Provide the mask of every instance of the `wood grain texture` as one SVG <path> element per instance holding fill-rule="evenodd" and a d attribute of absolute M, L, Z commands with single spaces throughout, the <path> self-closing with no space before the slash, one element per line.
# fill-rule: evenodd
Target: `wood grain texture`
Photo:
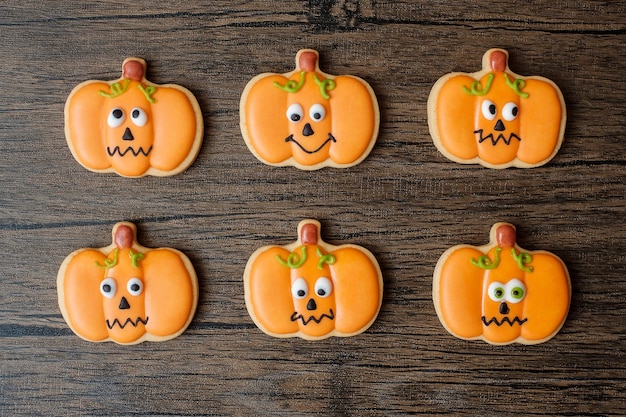
<path fill-rule="evenodd" d="M 626 227 L 625 88 L 626 1 L 579 1 L 359 1 L 337 0 L 281 1 L 173 1 L 161 6 L 149 1 L 45 2 L 29 0 L 0 5 L 0 274 L 3 292 L 0 298 L 0 415 L 13 416 L 286 416 L 512 415 L 601 416 L 626 415 Z M 119 221 L 133 221 L 138 225 L 139 240 L 148 247 L 171 246 L 184 252 L 192 261 L 199 276 L 200 298 L 196 317 L 183 335 L 171 341 L 130 346 L 87 343 L 71 333 L 58 310 L 55 282 L 58 267 L 67 254 L 81 247 L 101 247 L 109 243 L 111 226 Z M 568 321 L 555 339 L 538 346 L 496 346 L 454 339 L 440 325 L 431 301 L 432 272 L 439 256 L 453 244 L 485 245 L 491 225 L 499 220 L 516 224 L 521 247 L 550 250 L 564 260 L 572 277 L 573 295 Z M 375 89 L 381 107 L 381 130 L 376 146 L 364 163 L 350 169 L 309 172 L 265 166 L 249 153 L 239 131 L 238 98 L 247 81 L 260 72 L 291 72 L 296 51 L 302 48 L 317 48 L 325 72 L 361 76 Z M 244 306 L 242 275 L 247 258 L 258 246 L 293 242 L 298 222 L 306 217 L 321 220 L 323 239 L 333 244 L 354 243 L 372 250 L 381 265 L 386 286 L 382 308 L 375 324 L 361 336 L 313 342 L 271 339 L 254 326 Z M 437 152 L 428 133 L 426 103 L 430 88 L 441 75 L 453 71 L 478 71 L 483 53 L 494 46 L 509 50 L 511 70 L 523 75 L 542 75 L 558 83 L 567 102 L 568 120 L 563 148 L 550 163 L 537 169 L 499 171 L 450 163 Z M 174 177 L 131 179 L 88 172 L 72 159 L 63 134 L 63 105 L 72 87 L 87 79 L 118 79 L 123 58 L 139 55 L 148 62 L 147 78 L 156 83 L 178 83 L 194 92 L 205 115 L 205 139 L 198 158 L 187 171 Z"/>

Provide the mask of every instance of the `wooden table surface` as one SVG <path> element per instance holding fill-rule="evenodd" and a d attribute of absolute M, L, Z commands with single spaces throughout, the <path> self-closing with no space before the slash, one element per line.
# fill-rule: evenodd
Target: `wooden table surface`
<path fill-rule="evenodd" d="M 329 1 L 173 1 L 159 7 L 153 1 L 47 2 L 29 0 L 0 5 L 0 288 L 0 416 L 235 416 L 550 415 L 626 415 L 626 204 L 626 104 L 626 1 Z M 140 242 L 148 247 L 171 246 L 188 254 L 199 276 L 199 307 L 188 330 L 172 341 L 129 346 L 84 341 L 72 333 L 61 316 L 57 300 L 56 275 L 62 260 L 75 249 L 110 245 L 111 227 L 120 220 L 137 223 Z M 433 269 L 441 253 L 455 244 L 485 245 L 491 225 L 501 220 L 516 224 L 521 247 L 555 252 L 569 267 L 573 288 L 570 312 L 562 331 L 545 344 L 496 346 L 457 339 L 446 332 L 436 316 L 431 295 Z M 356 167 L 309 172 L 263 165 L 248 151 L 239 130 L 239 99 L 246 82 L 261 72 L 292 72 L 296 52 L 303 48 L 318 49 L 325 73 L 359 75 L 371 84 L 381 105 L 380 138 L 368 158 Z M 242 274 L 249 255 L 261 245 L 293 243 L 298 222 L 306 217 L 320 220 L 323 239 L 333 244 L 354 243 L 368 248 L 379 259 L 384 277 L 384 301 L 377 321 L 361 336 L 310 342 L 298 338 L 276 339 L 263 334 L 250 319 L 244 303 Z M 64 136 L 64 102 L 74 86 L 88 79 L 114 80 L 120 76 L 121 62 L 131 55 L 148 61 L 148 80 L 184 85 L 196 95 L 204 114 L 205 136 L 198 158 L 188 170 L 174 177 L 130 179 L 86 171 L 72 158 Z M 431 87 L 440 76 L 453 71 L 478 72 L 484 52 L 493 47 L 507 48 L 514 73 L 549 77 L 561 87 L 569 114 L 563 147 L 552 161 L 540 168 L 495 170 L 450 162 L 437 151 L 428 132 L 426 104 Z"/>

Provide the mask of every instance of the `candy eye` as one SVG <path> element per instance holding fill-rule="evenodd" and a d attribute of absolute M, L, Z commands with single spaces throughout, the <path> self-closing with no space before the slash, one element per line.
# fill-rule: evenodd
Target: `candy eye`
<path fill-rule="evenodd" d="M 330 280 L 325 277 L 321 277 L 316 281 L 315 286 L 315 291 L 316 295 L 322 298 L 328 297 L 332 292 L 332 284 Z"/>
<path fill-rule="evenodd" d="M 137 107 L 132 109 L 131 114 L 131 119 L 135 125 L 139 127 L 143 127 L 147 122 L 148 117 L 146 112 L 142 109 Z"/>
<path fill-rule="evenodd" d="M 108 126 L 112 128 L 118 127 L 124 122 L 125 116 L 125 115 L 122 109 L 118 108 L 114 108 L 109 114 L 107 121 Z"/>
<path fill-rule="evenodd" d="M 127 289 L 129 293 L 133 296 L 137 296 L 141 294 L 143 290 L 143 284 L 141 280 L 139 278 L 133 277 L 128 281 L 127 285 Z"/>
<path fill-rule="evenodd" d="M 481 106 L 482 113 L 484 117 L 488 120 L 494 120 L 495 117 L 497 113 L 497 109 L 495 104 L 492 101 L 488 100 L 484 100 Z"/>
<path fill-rule="evenodd" d="M 293 297 L 297 299 L 301 299 L 305 298 L 308 294 L 308 287 L 306 281 L 302 278 L 297 278 L 292 285 L 292 293 Z"/>
<path fill-rule="evenodd" d="M 302 118 L 304 114 L 304 113 L 303 109 L 301 105 L 297 103 L 292 103 L 289 107 L 286 114 L 288 119 L 293 122 L 299 122 Z"/>
<path fill-rule="evenodd" d="M 317 122 L 322 121 L 326 115 L 326 111 L 323 105 L 319 104 L 315 104 L 310 108 L 309 113 L 309 117 L 310 115 L 311 119 Z"/>
<path fill-rule="evenodd" d="M 116 292 L 116 282 L 114 278 L 108 277 L 103 280 L 100 284 L 100 291 L 103 296 L 110 299 L 114 297 Z"/>
<path fill-rule="evenodd" d="M 506 284 L 506 301 L 513 304 L 518 303 L 524 299 L 526 293 L 526 289 L 524 283 L 518 279 L 513 279 Z"/>
<path fill-rule="evenodd" d="M 493 301 L 499 302 L 504 300 L 506 295 L 505 287 L 502 283 L 498 282 L 494 282 L 489 285 L 488 290 L 488 294 L 489 298 Z"/>
<path fill-rule="evenodd" d="M 507 102 L 504 106 L 502 110 L 502 116 L 505 120 L 510 121 L 514 120 L 518 115 L 519 111 L 518 107 L 515 103 L 511 102 Z"/>

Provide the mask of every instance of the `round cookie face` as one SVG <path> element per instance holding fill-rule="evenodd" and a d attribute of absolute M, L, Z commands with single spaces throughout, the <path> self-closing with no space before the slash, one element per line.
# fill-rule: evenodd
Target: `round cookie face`
<path fill-rule="evenodd" d="M 562 261 L 554 254 L 544 251 L 526 251 L 516 244 L 515 227 L 507 223 L 496 223 L 491 230 L 491 240 L 489 244 L 481 247 L 462 245 L 452 247 L 441 256 L 435 268 L 433 284 L 433 298 L 437 315 L 447 331 L 458 338 L 470 340 L 479 339 L 495 345 L 512 343 L 537 344 L 549 340 L 560 330 L 566 319 L 571 299 L 571 285 L 568 270 Z"/>
<path fill-rule="evenodd" d="M 65 132 L 67 143 L 75 159 L 86 169 L 96 172 L 113 172 L 126 177 L 139 177 L 147 175 L 162 176 L 174 175 L 186 169 L 195 159 L 200 149 L 203 136 L 203 118 L 197 101 L 192 93 L 183 87 L 174 84 L 160 85 L 149 82 L 145 77 L 146 62 L 139 58 L 128 58 L 122 64 L 122 78 L 112 81 L 86 81 L 75 87 L 67 99 L 65 107 Z"/>
<path fill-rule="evenodd" d="M 257 158 L 268 165 L 281 166 L 290 165 L 305 170 L 314 170 L 329 166 L 339 168 L 354 166 L 367 157 L 374 145 L 377 138 L 380 120 L 379 110 L 376 96 L 368 83 L 357 77 L 349 75 L 335 76 L 320 72 L 317 51 L 305 49 L 299 51 L 296 57 L 296 70 L 285 74 L 267 73 L 258 75 L 247 84 L 240 101 L 240 125 L 242 134 L 249 149 Z"/>
<path fill-rule="evenodd" d="M 164 341 L 178 336 L 188 327 L 194 315 L 198 298 L 198 287 L 196 273 L 188 258 L 182 252 L 169 248 L 150 249 L 139 245 L 136 240 L 136 227 L 133 223 L 121 222 L 112 227 L 113 241 L 111 245 L 97 249 L 79 249 L 68 256 L 61 265 L 57 278 L 58 301 L 63 317 L 74 332 L 83 339 L 94 342 L 111 341 L 121 344 L 135 344 L 145 341 Z"/>
<path fill-rule="evenodd" d="M 480 164 L 486 167 L 499 169 L 508 167 L 529 168 L 545 164 L 555 156 L 562 144 L 566 119 L 565 103 L 560 90 L 553 82 L 545 78 L 536 76 L 526 77 L 515 74 L 508 68 L 508 52 L 500 49 L 491 49 L 483 56 L 483 69 L 475 73 L 451 73 L 440 78 L 432 88 L 428 101 L 428 122 L 431 135 L 438 150 L 449 159 L 464 164 Z"/>
<path fill-rule="evenodd" d="M 323 241 L 320 236 L 320 223 L 310 219 L 301 221 L 298 227 L 299 239 L 288 246 L 265 246 L 255 251 L 248 261 L 244 273 L 245 300 L 248 311 L 255 324 L 266 334 L 277 337 L 299 337 L 310 340 L 318 340 L 333 336 L 352 336 L 364 332 L 376 319 L 382 302 L 383 288 L 382 272 L 375 258 L 367 249 L 356 245 L 333 246 Z"/>

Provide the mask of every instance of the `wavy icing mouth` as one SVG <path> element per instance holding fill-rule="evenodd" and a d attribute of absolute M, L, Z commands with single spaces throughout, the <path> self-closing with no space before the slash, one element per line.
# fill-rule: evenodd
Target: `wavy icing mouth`
<path fill-rule="evenodd" d="M 114 322 L 110 322 L 107 318 L 106 320 L 106 324 L 109 329 L 113 329 L 116 325 L 123 329 L 129 324 L 133 326 L 133 327 L 137 327 L 140 323 L 144 325 L 148 323 L 149 318 L 147 317 L 144 319 L 137 317 L 137 318 L 134 322 L 131 318 L 127 318 L 125 322 L 121 323 L 117 318 L 112 321 Z"/>
<path fill-rule="evenodd" d="M 504 136 L 501 132 L 495 139 L 493 133 L 488 134 L 490 135 L 483 136 L 484 129 L 477 129 L 473 133 L 478 135 L 478 144 L 482 143 L 487 140 L 490 140 L 492 145 L 495 146 L 501 139 L 506 145 L 510 145 L 513 139 L 521 141 L 521 138 L 517 135 L 515 133 L 511 132 L 508 138 Z"/>
<path fill-rule="evenodd" d="M 328 314 L 324 313 L 318 318 L 312 315 L 307 319 L 306 320 L 302 314 L 298 314 L 298 312 L 294 312 L 290 317 L 291 321 L 296 321 L 300 319 L 304 326 L 305 325 L 309 324 L 312 320 L 313 321 L 317 324 L 318 324 L 325 318 L 327 318 L 331 320 L 334 320 L 335 316 L 333 311 L 334 310 L 330 309 Z"/>
<path fill-rule="evenodd" d="M 332 142 L 334 142 L 333 143 L 337 141 L 335 137 L 330 133 L 329 133 L 327 138 L 317 149 L 313 150 L 312 151 L 307 149 L 302 145 L 294 138 L 293 134 L 285 138 L 285 142 L 292 142 L 294 143 L 307 154 L 312 154 L 320 151 L 327 143 Z"/>
<path fill-rule="evenodd" d="M 481 319 L 484 325 L 489 326 L 489 325 L 494 324 L 498 326 L 499 327 L 506 323 L 510 325 L 511 327 L 516 323 L 520 325 L 520 326 L 529 320 L 527 318 L 521 319 L 517 316 L 512 319 L 512 320 L 507 317 L 502 318 L 500 321 L 495 317 L 494 317 L 489 320 L 487 320 L 485 316 L 482 316 Z"/>
<path fill-rule="evenodd" d="M 112 157 L 117 154 L 122 157 L 123 157 L 130 152 L 134 156 L 136 157 L 140 155 L 148 156 L 151 152 L 153 147 L 152 145 L 145 151 L 143 147 L 139 147 L 137 150 L 129 145 L 123 152 L 119 146 L 115 146 L 112 150 L 110 146 L 106 148 L 108 155 Z"/>

